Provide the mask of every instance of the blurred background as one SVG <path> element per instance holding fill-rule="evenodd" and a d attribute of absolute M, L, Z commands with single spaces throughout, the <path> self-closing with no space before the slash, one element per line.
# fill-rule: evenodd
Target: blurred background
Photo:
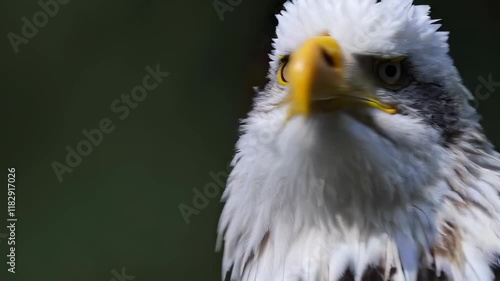
<path fill-rule="evenodd" d="M 7 274 L 6 190 L 0 191 L 0 280 L 72 280 L 76 281 L 169 280 L 220 280 L 220 253 L 215 252 L 216 228 L 222 205 L 219 201 L 237 137 L 239 121 L 250 109 L 254 86 L 264 86 L 267 67 L 267 58 L 276 23 L 274 16 L 281 8 L 283 0 L 212 0 L 194 1 L 126 0 L 52 0 L 2 0 L 0 8 L 0 65 L 1 77 L 0 90 L 3 100 L 2 168 L 16 167 L 16 274 Z M 418 1 L 432 6 L 432 17 L 443 19 L 443 29 L 451 31 L 451 52 L 467 86 L 472 91 L 491 75 L 493 81 L 500 81 L 500 63 L 498 34 L 500 19 L 492 1 L 468 1 Z M 500 129 L 498 125 L 500 98 L 500 87 L 482 95 L 478 103 L 486 132 L 495 144 L 500 144 Z M 149 82 L 157 87 L 141 95 L 141 102 L 129 104 L 121 98 L 143 84 L 143 78 L 158 69 L 164 73 Z M 90 133 L 103 127 L 110 133 L 94 134 L 95 145 L 88 149 L 83 129 Z M 69 151 L 79 149 L 88 156 L 67 158 Z M 197 193 L 207 187 L 212 189 L 211 198 L 201 198 Z M 52 15 L 43 17 L 43 3 L 59 3 L 48 8 Z M 41 26 L 30 29 L 24 19 Z M 217 11 L 216 6 L 228 9 L 222 13 Z"/>

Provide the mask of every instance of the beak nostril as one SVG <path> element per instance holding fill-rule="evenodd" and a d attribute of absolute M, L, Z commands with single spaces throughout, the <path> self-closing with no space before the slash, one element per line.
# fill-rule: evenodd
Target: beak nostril
<path fill-rule="evenodd" d="M 335 67 L 335 62 L 332 56 L 330 56 L 322 47 L 321 52 L 322 56 L 324 60 L 327 64 L 327 65 L 331 67 Z"/>

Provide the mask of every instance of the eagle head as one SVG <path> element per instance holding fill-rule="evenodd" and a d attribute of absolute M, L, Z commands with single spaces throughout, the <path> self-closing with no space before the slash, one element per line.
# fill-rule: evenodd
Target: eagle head
<path fill-rule="evenodd" d="M 234 280 L 338 280 L 350 274 L 359 281 L 375 269 L 386 280 L 418 280 L 431 269 L 438 275 L 443 272 L 452 280 L 494 280 L 489 266 L 500 249 L 499 157 L 482 133 L 475 109 L 467 103 L 471 98 L 449 56 L 448 32 L 438 31 L 440 25 L 430 18 L 428 6 L 414 6 L 410 0 L 299 0 L 286 3 L 278 21 L 268 75 L 269 83 L 257 92 L 253 109 L 243 124 L 232 171 L 224 197 L 226 204 L 220 223 L 220 238 L 225 240 L 224 271 L 231 269 Z M 476 232 L 479 227 L 492 239 L 487 243 L 480 243 Z M 471 266 L 466 255 L 475 256 Z"/>

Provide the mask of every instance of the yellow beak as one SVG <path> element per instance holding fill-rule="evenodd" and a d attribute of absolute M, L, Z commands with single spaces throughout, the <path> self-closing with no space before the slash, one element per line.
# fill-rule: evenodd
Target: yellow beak
<path fill-rule="evenodd" d="M 344 63 L 341 49 L 338 43 L 334 39 L 329 36 L 319 36 L 311 39 L 304 43 L 301 48 L 292 54 L 288 63 L 287 72 L 291 94 L 291 105 L 289 116 L 302 115 L 308 116 L 313 112 L 332 111 L 347 106 L 367 106 L 374 107 L 390 114 L 396 114 L 395 109 L 378 101 L 366 90 L 350 85 L 344 77 Z"/>

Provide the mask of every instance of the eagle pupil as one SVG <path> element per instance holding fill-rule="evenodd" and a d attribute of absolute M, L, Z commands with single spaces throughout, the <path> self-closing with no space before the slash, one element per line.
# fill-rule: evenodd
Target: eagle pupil
<path fill-rule="evenodd" d="M 385 73 L 387 77 L 392 77 L 396 76 L 397 72 L 397 67 L 393 65 L 388 65 L 385 69 Z"/>

